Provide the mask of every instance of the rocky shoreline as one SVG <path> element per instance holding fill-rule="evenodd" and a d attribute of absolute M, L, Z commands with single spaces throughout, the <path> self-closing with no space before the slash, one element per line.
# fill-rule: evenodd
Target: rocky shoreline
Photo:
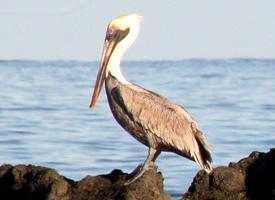
<path fill-rule="evenodd" d="M 20 200 L 24 199 L 33 200 L 171 200 L 170 195 L 166 194 L 163 189 L 163 178 L 161 174 L 154 169 L 148 171 L 137 181 L 125 187 L 123 182 L 128 179 L 130 175 L 122 172 L 121 170 L 113 170 L 110 174 L 94 176 L 87 176 L 79 181 L 74 181 L 60 175 L 53 169 L 38 166 L 28 165 L 18 165 L 14 166 L 6 164 L 0 167 L 0 195 L 1 199 L 11 199 Z M 268 153 L 252 152 L 248 157 L 243 159 L 236 163 L 230 163 L 228 167 L 216 167 L 209 175 L 203 171 L 198 172 L 187 192 L 184 194 L 182 199 L 191 200 L 254 200 L 258 199 L 265 200 L 275 200 L 275 149 L 271 149 Z"/>
<path fill-rule="evenodd" d="M 197 174 L 188 190 L 188 192 L 184 194 L 183 199 L 190 200 L 220 200 L 224 199 L 229 200 L 275 200 L 275 149 L 271 149 L 268 153 L 257 152 L 253 152 L 247 157 L 242 159 L 236 163 L 230 163 L 228 167 L 218 167 L 213 170 L 209 175 L 202 171 Z"/>
<path fill-rule="evenodd" d="M 153 200 L 171 200 L 170 196 L 165 194 L 163 190 L 163 176 L 154 169 L 148 171 L 137 181 L 127 186 L 124 186 L 124 181 L 128 179 L 130 175 L 122 172 L 121 170 L 113 170 L 110 174 L 94 176 L 87 176 L 79 181 L 74 181 L 60 175 L 53 169 L 38 166 L 28 165 L 19 165 L 13 166 L 5 164 L 0 167 L 0 199 L 15 200 L 21 200 L 25 199 L 32 200 L 109 200 L 113 199 L 126 200 L 140 200 L 144 199 Z"/>

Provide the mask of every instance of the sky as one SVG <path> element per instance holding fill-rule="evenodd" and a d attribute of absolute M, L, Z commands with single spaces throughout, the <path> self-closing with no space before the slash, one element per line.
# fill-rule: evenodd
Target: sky
<path fill-rule="evenodd" d="M 57 0 L 8 0 L 0 0 L 0 59 L 22 59 L 45 60 L 75 60 L 96 61 L 100 60 L 107 24 L 117 16 L 132 13 L 136 13 L 143 16 L 140 34 L 137 40 L 124 57 L 128 60 L 173 60 L 195 58 L 275 58 L 275 0 L 232 0 L 228 1 L 216 0 L 149 0 Z"/>

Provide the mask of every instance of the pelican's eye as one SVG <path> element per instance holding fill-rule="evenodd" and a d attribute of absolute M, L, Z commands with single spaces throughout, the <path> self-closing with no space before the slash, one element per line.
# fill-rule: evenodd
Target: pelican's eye
<path fill-rule="evenodd" d="M 118 43 L 119 42 L 127 36 L 129 32 L 129 28 L 128 28 L 124 30 L 119 30 L 109 29 L 109 30 L 106 36 L 106 40 L 110 41 L 115 39 Z"/>
<path fill-rule="evenodd" d="M 115 35 L 116 35 L 116 31 L 113 29 L 109 29 L 109 30 L 106 36 L 106 40 L 110 41 L 110 40 L 114 39 Z"/>

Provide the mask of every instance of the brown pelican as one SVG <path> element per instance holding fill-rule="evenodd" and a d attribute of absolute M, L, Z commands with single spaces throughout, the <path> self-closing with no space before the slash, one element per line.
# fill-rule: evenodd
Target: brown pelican
<path fill-rule="evenodd" d="M 197 162 L 199 166 L 208 172 L 210 172 L 212 168 L 210 164 L 212 162 L 211 155 L 211 150 L 199 128 L 198 124 L 184 108 L 153 92 L 131 83 L 126 80 L 121 71 L 120 63 L 123 55 L 126 50 L 136 39 L 139 31 L 141 17 L 137 15 L 131 14 L 132 15 L 121 16 L 116 18 L 108 25 L 102 58 L 90 106 L 91 110 L 94 108 L 104 81 L 105 81 L 105 87 L 110 108 L 115 119 L 125 130 L 140 142 L 149 147 L 148 156 L 144 163 L 137 168 L 134 176 L 124 184 L 128 184 L 136 180 L 147 170 L 154 165 L 154 162 L 159 155 L 163 151 L 173 152 L 189 159 Z"/>

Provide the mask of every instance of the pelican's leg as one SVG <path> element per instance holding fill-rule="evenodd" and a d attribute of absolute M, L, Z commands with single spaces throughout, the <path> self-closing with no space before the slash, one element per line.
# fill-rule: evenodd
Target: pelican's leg
<path fill-rule="evenodd" d="M 139 178 L 149 169 L 153 167 L 154 167 L 154 163 L 156 159 L 161 152 L 156 150 L 156 149 L 150 147 L 148 153 L 148 155 L 144 163 L 143 164 L 138 166 L 131 174 L 135 173 L 135 175 L 133 177 L 126 181 L 124 185 L 128 185 L 133 182 L 137 180 Z"/>

